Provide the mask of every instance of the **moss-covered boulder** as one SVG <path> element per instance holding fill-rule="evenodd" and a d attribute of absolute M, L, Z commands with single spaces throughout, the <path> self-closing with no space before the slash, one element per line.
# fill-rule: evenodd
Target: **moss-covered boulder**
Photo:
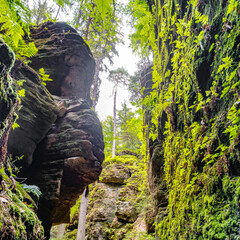
<path fill-rule="evenodd" d="M 108 158 L 104 163 L 104 167 L 98 183 L 95 184 L 90 188 L 89 199 L 87 214 L 86 235 L 86 239 L 92 240 L 103 239 L 105 240 L 112 239 L 118 240 L 123 239 L 134 239 L 132 238 L 138 231 L 138 236 L 149 237 L 145 239 L 151 239 L 149 234 L 148 219 L 148 214 L 151 210 L 151 197 L 147 194 L 149 194 L 146 183 L 146 171 L 142 170 L 144 162 L 134 156 L 127 155 L 123 156 L 117 156 L 114 158 Z M 67 228 L 66 236 L 72 236 L 77 226 L 78 213 L 79 209 L 74 207 L 74 212 L 71 224 Z M 141 227 L 137 227 L 140 223 Z"/>
<path fill-rule="evenodd" d="M 33 205 L 31 205 L 31 201 L 34 205 L 34 203 L 30 196 L 24 190 L 18 182 L 16 186 L 13 185 L 11 180 L 4 174 L 5 187 L 3 184 L 0 190 L 0 235 L 2 239 L 10 240 L 15 239 L 24 239 L 28 240 L 37 239 L 41 240 L 45 239 L 44 234 L 44 230 L 40 220 L 38 218 Z M 3 167 L 1 170 L 1 174 L 3 174 Z"/>

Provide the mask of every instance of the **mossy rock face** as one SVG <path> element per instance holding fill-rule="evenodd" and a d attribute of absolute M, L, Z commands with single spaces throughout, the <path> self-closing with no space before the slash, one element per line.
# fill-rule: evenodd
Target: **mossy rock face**
<path fill-rule="evenodd" d="M 160 3 L 170 8 L 158 8 L 158 15 L 161 19 L 156 19 L 160 43 L 165 43 L 155 53 L 155 61 L 153 70 L 154 82 L 158 83 L 159 89 L 152 91 L 150 99 L 156 99 L 156 104 L 150 112 L 154 121 L 158 118 L 158 122 L 155 126 L 156 141 L 150 140 L 150 164 L 153 187 L 151 189 L 155 195 L 157 235 L 161 239 L 239 239 L 238 233 L 240 228 L 239 207 L 239 184 L 240 180 L 239 161 L 240 151 L 239 145 L 240 127 L 239 94 L 240 76 L 239 72 L 240 60 L 239 56 L 240 50 L 239 15 L 240 5 L 239 1 L 216 1 L 194 1 L 190 2 L 165 0 Z M 164 29 L 160 23 L 166 23 Z"/>
<path fill-rule="evenodd" d="M 44 235 L 44 231 L 40 221 L 37 216 L 36 212 L 37 208 L 35 203 L 30 196 L 22 187 L 19 183 L 15 181 L 11 175 L 9 160 L 7 158 L 5 165 L 0 170 L 1 174 L 0 197 L 0 235 L 2 239 L 10 240 L 14 239 L 18 240 L 23 239 L 37 239 L 41 240 L 45 239 Z M 5 171 L 8 173 L 6 175 Z"/>
<path fill-rule="evenodd" d="M 0 234 L 3 239 L 41 239 L 45 239 L 44 235 L 44 231 L 40 221 L 37 216 L 33 211 L 33 210 L 26 206 L 24 202 L 14 193 L 9 194 L 5 194 L 1 195 L 0 200 L 1 201 L 0 208 L 0 218 L 1 222 L 0 227 Z"/>
<path fill-rule="evenodd" d="M 41 82 L 41 80 L 37 73 L 32 69 L 23 63 L 18 60 L 12 70 L 12 75 L 14 75 L 15 81 L 22 80 L 23 82 L 22 88 L 25 89 L 25 96 L 22 98 L 20 111 L 18 113 L 18 118 L 17 123 L 20 126 L 10 133 L 8 143 L 8 152 L 14 156 L 24 157 L 21 161 L 16 163 L 21 166 L 22 172 L 26 172 L 33 161 L 33 154 L 35 150 L 37 145 L 45 136 L 56 119 L 58 114 L 58 109 L 51 95 L 46 88 Z"/>
<path fill-rule="evenodd" d="M 15 116 L 14 114 L 18 107 L 16 91 L 11 77 L 10 76 L 10 72 L 15 60 L 14 54 L 0 37 L 0 162 L 4 162 L 7 153 L 6 148 L 8 137 L 12 125 L 14 121 Z"/>
<path fill-rule="evenodd" d="M 104 168 L 98 182 L 91 187 L 89 193 L 89 201 L 87 213 L 86 239 L 90 240 L 101 239 L 108 240 L 112 239 L 116 240 L 125 239 L 132 239 L 130 234 L 132 230 L 134 231 L 133 235 L 137 233 L 135 231 L 142 232 L 142 236 L 148 236 L 147 233 L 152 223 L 147 224 L 149 218 L 147 215 L 151 209 L 151 198 L 146 186 L 146 171 L 144 176 L 142 176 L 141 167 L 136 165 L 140 164 L 141 160 L 134 156 L 125 155 L 123 156 L 118 156 L 114 158 L 110 158 L 106 160 Z M 74 211 L 71 224 L 67 228 L 67 232 L 71 232 L 77 228 L 77 222 L 79 207 L 74 207 Z M 143 227 L 137 227 L 141 225 Z"/>

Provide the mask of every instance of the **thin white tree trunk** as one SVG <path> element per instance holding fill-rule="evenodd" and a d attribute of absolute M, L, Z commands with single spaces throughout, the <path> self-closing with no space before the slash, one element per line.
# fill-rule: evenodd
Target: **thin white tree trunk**
<path fill-rule="evenodd" d="M 99 77 L 100 67 L 102 60 L 101 58 L 97 59 L 96 62 L 95 73 L 93 83 L 92 101 L 92 108 L 95 110 L 96 105 L 98 101 L 99 89 L 100 85 L 100 81 Z"/>
<path fill-rule="evenodd" d="M 60 12 L 61 8 L 60 4 L 58 7 L 58 10 L 56 14 L 55 20 L 57 20 L 57 18 Z"/>
<path fill-rule="evenodd" d="M 86 187 L 82 195 L 81 200 L 80 208 L 79 212 L 78 229 L 77 236 L 77 240 L 84 240 L 85 238 L 86 219 L 87 211 L 88 200 L 87 195 L 87 189 Z"/>
<path fill-rule="evenodd" d="M 113 140 L 112 153 L 112 157 L 116 156 L 115 155 L 116 145 L 116 103 L 117 95 L 117 91 L 118 81 L 115 86 L 114 93 L 114 99 L 113 114 L 113 121 L 114 125 L 113 134 Z"/>

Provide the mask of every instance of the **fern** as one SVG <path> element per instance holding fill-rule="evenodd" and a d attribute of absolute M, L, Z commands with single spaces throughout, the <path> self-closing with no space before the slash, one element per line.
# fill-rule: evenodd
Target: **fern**
<path fill-rule="evenodd" d="M 27 192 L 34 195 L 35 196 L 39 199 L 40 195 L 42 194 L 38 186 L 34 185 L 21 184 L 22 188 Z"/>
<path fill-rule="evenodd" d="M 39 75 L 42 81 L 43 85 L 47 86 L 46 85 L 46 82 L 49 81 L 53 81 L 49 76 L 51 75 L 47 74 L 46 75 L 44 68 L 40 68 L 39 71 Z"/>
<path fill-rule="evenodd" d="M 30 12 L 19 0 L 12 1 L 6 0 L 0 0 L 0 34 L 5 42 L 10 46 L 15 53 L 17 59 L 21 59 L 25 57 L 31 57 L 37 53 L 37 49 L 33 42 L 27 43 L 23 40 L 24 36 L 29 34 Z"/>

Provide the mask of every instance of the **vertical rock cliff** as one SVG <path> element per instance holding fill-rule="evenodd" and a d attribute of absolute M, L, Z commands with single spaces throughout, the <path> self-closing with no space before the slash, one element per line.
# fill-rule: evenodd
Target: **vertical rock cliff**
<path fill-rule="evenodd" d="M 157 214 L 156 221 L 156 239 L 238 239 L 240 226 L 239 207 L 239 186 L 240 181 L 239 162 L 239 134 L 240 124 L 239 95 L 240 63 L 239 55 L 240 51 L 239 16 L 240 5 L 239 1 L 172 1 L 164 0 L 155 5 L 155 30 L 158 49 L 155 53 L 153 72 L 153 80 L 154 88 L 150 94 L 150 100 L 155 103 L 147 111 L 147 117 L 151 118 L 155 128 L 155 138 L 149 140 L 150 160 L 150 174 L 153 193 L 155 197 Z M 149 1 L 151 8 L 155 3 Z"/>
<path fill-rule="evenodd" d="M 17 122 L 20 127 L 10 133 L 8 144 L 8 152 L 14 156 L 24 156 L 17 164 L 20 168 L 20 175 L 27 179 L 25 183 L 39 186 L 42 193 L 39 200 L 38 216 L 42 222 L 48 237 L 51 226 L 55 224 L 69 222 L 69 211 L 86 186 L 98 179 L 102 169 L 101 164 L 104 158 L 103 150 L 104 146 L 101 125 L 96 115 L 90 108 L 90 87 L 93 79 L 95 63 L 90 50 L 86 44 L 76 31 L 65 23 L 56 23 L 48 22 L 31 29 L 31 37 L 40 51 L 31 60 L 30 67 L 17 61 L 11 73 L 16 80 L 24 80 L 23 85 L 26 93 L 22 100 L 22 106 L 18 114 L 19 118 Z M 44 83 L 42 79 L 48 75 L 52 81 Z M 40 69 L 44 68 L 44 72 Z"/>
<path fill-rule="evenodd" d="M 13 53 L 0 37 L 0 223 L 0 235 L 1 239 L 44 239 L 43 229 L 40 222 L 35 213 L 36 206 L 31 198 L 15 180 L 13 177 L 14 168 L 8 157 L 7 150 L 7 145 L 9 133 L 12 129 L 13 124 L 17 117 L 16 113 L 19 108 L 19 99 L 17 99 L 16 86 L 14 85 L 14 81 L 10 75 L 15 59 Z M 32 207 L 28 206 L 31 204 Z"/>

